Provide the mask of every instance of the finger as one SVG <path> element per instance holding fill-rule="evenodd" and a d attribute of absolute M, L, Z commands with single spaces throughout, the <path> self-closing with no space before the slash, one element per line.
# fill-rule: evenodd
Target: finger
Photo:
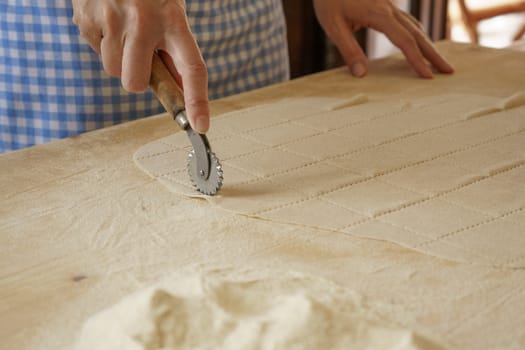
<path fill-rule="evenodd" d="M 424 31 L 424 28 L 421 22 L 420 22 L 410 14 L 403 11 L 397 11 L 396 14 L 400 13 L 402 15 L 407 19 L 415 26 L 422 31 Z"/>
<path fill-rule="evenodd" d="M 137 33 L 129 32 L 124 41 L 121 70 L 121 79 L 124 89 L 131 92 L 142 92 L 148 87 L 151 73 L 151 68 L 153 55 L 156 45 L 155 41 L 148 37 Z"/>
<path fill-rule="evenodd" d="M 92 25 L 86 25 L 82 23 L 78 28 L 80 32 L 80 37 L 82 37 L 96 53 L 100 54 L 100 43 L 103 37 L 102 32 L 99 27 Z"/>
<path fill-rule="evenodd" d="M 436 68 L 441 72 L 446 73 L 453 73 L 454 69 L 450 63 L 439 53 L 433 44 L 428 37 L 422 30 L 419 23 L 410 15 L 400 11 L 396 16 L 411 33 L 414 37 L 424 57 Z"/>
<path fill-rule="evenodd" d="M 103 36 L 102 34 L 101 27 L 99 26 L 86 14 L 90 12 L 90 7 L 88 3 L 73 1 L 73 11 L 72 22 L 78 27 L 80 36 L 87 42 L 94 51 L 100 54 L 100 46 L 101 40 Z"/>
<path fill-rule="evenodd" d="M 384 33 L 389 39 L 393 43 L 402 51 L 406 58 L 414 69 L 421 77 L 428 78 L 432 78 L 433 74 L 428 66 L 415 38 L 413 37 L 412 33 L 408 30 L 394 17 L 383 27 L 374 28 Z"/>
<path fill-rule="evenodd" d="M 101 53 L 101 41 L 103 37 L 101 31 L 94 29 L 90 29 L 92 30 L 80 30 L 80 35 L 89 45 L 93 50 L 99 54 Z"/>
<path fill-rule="evenodd" d="M 103 11 L 104 15 L 103 27 L 103 37 L 100 46 L 101 57 L 104 69 L 109 75 L 116 77 L 120 77 L 122 68 L 123 40 L 123 36 L 122 19 L 116 11 L 108 10 Z"/>
<path fill-rule="evenodd" d="M 173 60 L 177 70 L 174 75 L 180 74 L 188 119 L 193 129 L 200 133 L 205 133 L 209 128 L 209 119 L 208 82 L 207 69 L 199 49 L 195 40 L 188 27 L 187 29 L 168 34 L 165 49 Z"/>
<path fill-rule="evenodd" d="M 353 76 L 358 77 L 363 77 L 367 72 L 367 61 L 366 57 L 354 36 L 350 25 L 343 20 L 338 23 L 335 23 L 336 27 L 331 39 L 338 48 L 345 62 L 350 69 Z"/>
<path fill-rule="evenodd" d="M 171 74 L 176 81 L 176 82 L 181 89 L 183 89 L 182 79 L 175 66 L 171 57 L 167 52 L 162 50 L 158 50 L 158 53 L 162 60 L 165 64 Z"/>
<path fill-rule="evenodd" d="M 111 35 L 107 36 L 104 36 L 100 44 L 100 50 L 103 66 L 105 71 L 110 75 L 116 77 L 120 77 L 122 69 L 122 59 L 123 51 L 122 42 L 120 36 L 116 37 L 115 35 Z"/>

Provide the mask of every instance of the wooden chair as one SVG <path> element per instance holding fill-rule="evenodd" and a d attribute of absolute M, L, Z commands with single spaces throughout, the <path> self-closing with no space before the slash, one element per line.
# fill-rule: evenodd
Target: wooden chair
<path fill-rule="evenodd" d="M 525 0 L 518 0 L 480 1 L 476 7 L 467 0 L 458 0 L 458 4 L 461 12 L 463 23 L 472 42 L 478 43 L 479 39 L 479 34 L 477 30 L 478 23 L 483 20 L 501 15 L 525 12 Z M 514 40 L 518 40 L 525 35 L 525 24 L 524 27 L 518 32 L 514 38 Z"/>

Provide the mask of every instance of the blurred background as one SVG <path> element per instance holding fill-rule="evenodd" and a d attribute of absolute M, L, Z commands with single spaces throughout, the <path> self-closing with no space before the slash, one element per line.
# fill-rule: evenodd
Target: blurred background
<path fill-rule="evenodd" d="M 525 0 L 396 0 L 394 3 L 417 18 L 423 25 L 427 34 L 434 40 L 450 40 L 460 42 L 470 42 L 493 48 L 509 48 L 525 50 Z M 293 78 L 331 68 L 337 67 L 343 64 L 338 52 L 331 42 L 327 39 L 316 20 L 312 4 L 310 0 L 283 0 L 284 9 L 287 19 L 291 74 Z M 359 30 L 355 35 L 366 54 L 371 59 L 380 58 L 397 51 L 383 34 L 367 29 Z"/>

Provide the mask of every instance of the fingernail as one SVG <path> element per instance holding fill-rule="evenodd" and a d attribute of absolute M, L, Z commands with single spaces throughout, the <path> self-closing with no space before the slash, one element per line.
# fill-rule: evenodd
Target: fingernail
<path fill-rule="evenodd" d="M 195 125 L 196 131 L 200 133 L 204 133 L 207 131 L 208 127 L 208 118 L 204 116 L 198 116 L 195 121 Z"/>
<path fill-rule="evenodd" d="M 364 66 L 361 62 L 357 62 L 352 65 L 351 70 L 352 74 L 356 77 L 361 77 L 365 75 L 366 71 Z"/>

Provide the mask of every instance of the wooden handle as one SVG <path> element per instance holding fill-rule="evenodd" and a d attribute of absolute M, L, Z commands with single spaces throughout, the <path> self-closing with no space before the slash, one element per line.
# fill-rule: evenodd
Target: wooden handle
<path fill-rule="evenodd" d="M 169 112 L 174 119 L 179 112 L 185 109 L 183 93 L 181 89 L 158 54 L 154 53 L 153 57 L 150 81 L 150 86 L 168 113 Z"/>

